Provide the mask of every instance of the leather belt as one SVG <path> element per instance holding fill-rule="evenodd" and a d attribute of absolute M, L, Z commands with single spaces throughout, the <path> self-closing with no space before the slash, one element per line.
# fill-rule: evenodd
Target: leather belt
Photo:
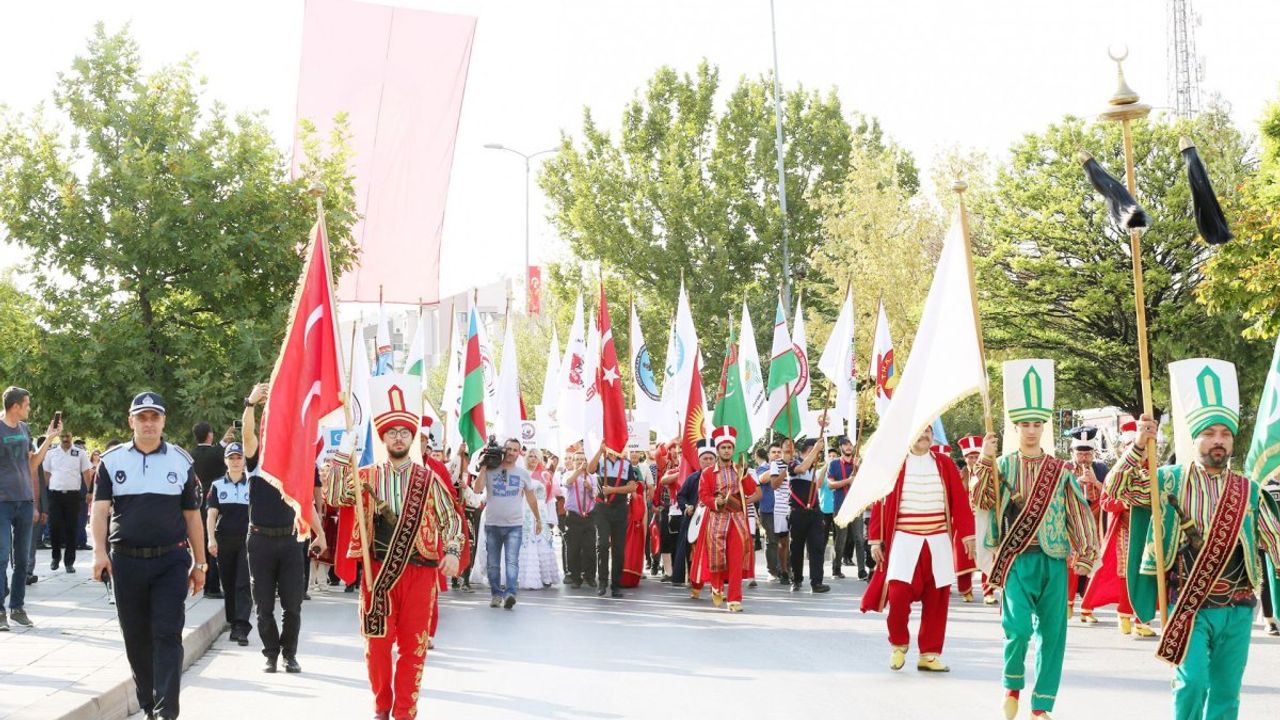
<path fill-rule="evenodd" d="M 139 548 L 127 546 L 119 543 L 111 543 L 111 547 L 112 551 L 118 554 L 129 557 L 143 559 L 157 558 L 179 549 L 185 549 L 187 546 L 186 541 L 166 546 L 150 547 L 143 547 Z"/>
<path fill-rule="evenodd" d="M 266 537 L 294 537 L 296 534 L 292 526 L 278 527 L 267 527 L 251 524 L 249 530 L 250 534 L 260 535 Z"/>

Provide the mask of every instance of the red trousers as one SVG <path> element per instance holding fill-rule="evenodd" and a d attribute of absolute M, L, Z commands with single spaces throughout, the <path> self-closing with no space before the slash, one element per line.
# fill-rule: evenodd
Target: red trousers
<path fill-rule="evenodd" d="M 427 651 L 427 643 L 438 596 L 438 568 L 409 565 L 389 594 L 391 609 L 386 621 L 386 634 L 380 638 L 366 638 L 366 661 L 370 684 L 375 697 L 375 711 L 390 712 L 394 720 L 405 720 L 416 716 L 419 690 Z M 393 668 L 392 657 L 393 643 L 398 655 Z M 368 603 L 368 589 L 362 585 L 361 592 Z M 372 573 L 376 577 L 381 565 L 375 562 Z"/>
<path fill-rule="evenodd" d="M 919 652 L 923 654 L 941 654 L 944 643 L 951 586 L 935 587 L 933 577 L 929 547 L 927 543 L 922 546 L 912 583 L 895 580 L 889 582 L 887 593 L 888 610 L 887 617 L 890 644 L 894 646 L 910 646 L 909 622 L 912 602 L 920 602 L 922 607 L 918 643 Z"/>
<path fill-rule="evenodd" d="M 742 602 L 743 562 L 746 551 L 743 542 L 735 528 L 731 525 L 728 530 L 726 551 L 727 559 L 727 569 L 723 571 L 710 571 L 710 582 L 714 590 L 721 590 L 727 582 L 728 586 L 727 601 L 732 602 Z"/>
<path fill-rule="evenodd" d="M 957 576 L 956 589 L 962 595 L 972 592 L 973 587 L 973 572 L 965 572 Z M 985 573 L 981 573 L 981 578 L 982 592 L 984 596 L 994 591 L 987 583 L 987 578 Z"/>

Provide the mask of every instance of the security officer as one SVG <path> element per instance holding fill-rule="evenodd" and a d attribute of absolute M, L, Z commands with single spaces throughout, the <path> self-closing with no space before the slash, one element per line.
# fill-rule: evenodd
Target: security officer
<path fill-rule="evenodd" d="M 251 608 L 250 577 L 246 549 L 246 539 L 249 527 L 250 485 L 245 470 L 245 460 L 241 443 L 231 442 L 223 451 L 228 473 L 210 483 L 206 499 L 208 527 L 212 530 L 208 542 L 209 555 L 217 560 L 221 569 L 221 578 L 226 588 L 224 596 L 225 618 L 231 629 L 229 639 L 244 647 L 249 644 L 248 635 L 252 628 L 249 619 Z"/>
<path fill-rule="evenodd" d="M 280 656 L 284 657 L 286 673 L 301 673 L 296 657 L 300 627 L 301 604 L 305 589 L 305 555 L 296 536 L 295 525 L 296 513 L 284 500 L 279 490 L 256 473 L 258 458 L 258 441 L 256 430 L 255 406 L 266 401 L 269 389 L 268 384 L 258 384 L 246 399 L 242 418 L 244 455 L 249 473 L 249 526 L 246 544 L 253 600 L 257 608 L 258 631 L 266 661 L 263 672 L 276 673 Z M 322 524 L 313 504 L 308 503 L 311 527 L 322 528 Z M 282 624 L 277 626 L 274 612 L 277 595 L 282 609 Z M 319 553 L 326 547 L 322 531 L 313 542 Z"/>
<path fill-rule="evenodd" d="M 182 634 L 185 622 L 185 597 L 188 590 L 192 596 L 202 590 L 207 570 L 198 485 L 189 453 L 163 439 L 165 408 L 161 395 L 144 391 L 133 398 L 128 419 L 134 439 L 103 454 L 95 484 L 92 530 L 94 541 L 93 579 L 100 580 L 104 571 L 111 576 L 119 622 L 140 705 L 148 718 L 177 718 L 183 657 Z"/>

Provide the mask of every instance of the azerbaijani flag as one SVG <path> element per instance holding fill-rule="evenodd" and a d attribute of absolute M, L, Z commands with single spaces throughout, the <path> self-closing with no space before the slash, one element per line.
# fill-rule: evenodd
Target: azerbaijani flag
<path fill-rule="evenodd" d="M 478 332 L 479 322 L 474 306 L 469 312 L 468 329 L 464 359 L 464 375 L 461 400 L 459 430 L 468 453 L 473 454 L 479 451 L 486 443 L 486 426 L 484 412 L 485 382 Z"/>

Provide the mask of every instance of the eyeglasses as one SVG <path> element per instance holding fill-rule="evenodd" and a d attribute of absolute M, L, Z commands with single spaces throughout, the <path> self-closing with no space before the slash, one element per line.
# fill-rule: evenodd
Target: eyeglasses
<path fill-rule="evenodd" d="M 394 428 L 387 431 L 383 436 L 389 439 L 397 438 L 412 439 L 413 433 L 411 430 L 403 428 Z"/>

